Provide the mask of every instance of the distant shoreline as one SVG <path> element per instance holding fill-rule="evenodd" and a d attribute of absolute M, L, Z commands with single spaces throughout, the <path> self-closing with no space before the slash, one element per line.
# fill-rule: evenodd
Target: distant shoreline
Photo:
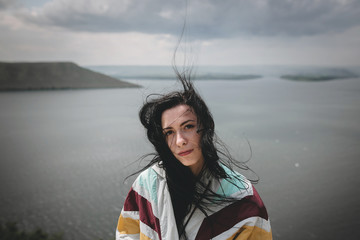
<path fill-rule="evenodd" d="M 317 82 L 335 80 L 339 79 L 343 79 L 355 77 L 358 77 L 354 75 L 348 76 L 341 76 L 323 75 L 316 76 L 312 75 L 283 75 L 279 78 L 283 79 L 295 81 L 310 82 Z"/>
<path fill-rule="evenodd" d="M 294 66 L 196 66 L 191 73 L 191 78 L 195 81 L 206 81 L 217 80 L 236 81 L 257 79 L 270 77 L 290 80 L 307 81 L 325 81 L 355 77 L 360 76 L 360 67 L 342 67 Z M 173 68 L 170 66 L 153 66 L 149 65 L 143 66 L 109 65 L 104 65 L 102 66 L 88 66 L 89 69 L 106 74 L 112 77 L 129 80 L 176 80 Z"/>
<path fill-rule="evenodd" d="M 195 75 L 191 78 L 195 81 L 199 80 L 200 81 L 207 80 L 205 81 L 220 80 L 247 80 L 263 78 L 263 76 L 261 75 L 251 75 L 243 74 L 245 75 L 237 74 L 202 74 L 200 75 Z M 121 77 L 127 79 L 136 79 L 161 80 L 176 80 L 176 76 L 174 75 L 166 74 L 168 75 L 150 75 L 152 74 L 146 75 L 136 75 L 138 76 L 124 75 L 121 76 L 113 74 L 115 75 L 111 75 L 111 76 L 116 78 Z"/>

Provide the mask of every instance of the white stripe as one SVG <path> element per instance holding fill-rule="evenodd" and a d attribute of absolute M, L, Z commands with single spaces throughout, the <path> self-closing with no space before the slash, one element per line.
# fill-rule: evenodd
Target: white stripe
<path fill-rule="evenodd" d="M 140 238 L 140 234 L 121 234 L 117 229 L 116 232 L 116 240 L 139 240 Z"/>
<path fill-rule="evenodd" d="M 158 203 L 151 200 L 151 196 L 149 190 L 139 184 L 138 181 L 135 181 L 132 187 L 135 192 L 139 195 L 146 199 L 146 200 L 150 202 L 153 213 L 155 217 L 158 217 Z M 157 183 L 159 186 L 159 182 L 157 179 Z"/>
<path fill-rule="evenodd" d="M 168 189 L 166 179 L 159 176 L 156 180 L 157 188 L 157 196 L 158 202 L 152 202 L 151 199 L 150 192 L 144 187 L 139 184 L 138 179 L 135 181 L 132 187 L 135 192 L 146 199 L 151 203 L 151 206 L 154 216 L 158 218 L 160 223 L 160 227 L 161 235 L 163 239 L 169 239 L 174 240 L 178 239 L 175 217 L 173 211 L 171 199 Z M 158 235 L 156 233 L 156 239 L 158 239 Z M 145 177 L 144 180 L 148 180 Z M 142 228 L 140 232 L 143 232 Z M 142 225 L 146 226 L 145 224 Z"/>
<path fill-rule="evenodd" d="M 170 194 L 168 190 L 167 181 L 163 178 L 158 178 L 160 179 L 158 187 L 158 201 L 157 205 L 159 206 L 158 210 L 160 225 L 161 223 L 161 233 L 162 239 L 167 240 L 176 240 L 178 239 L 178 235 L 176 223 Z"/>
<path fill-rule="evenodd" d="M 140 229 L 141 233 L 142 233 L 148 237 L 153 240 L 159 240 L 159 237 L 157 232 L 147 225 L 140 221 Z"/>
<path fill-rule="evenodd" d="M 122 210 L 121 214 L 123 218 L 130 218 L 135 220 L 139 220 L 139 212 L 137 211 L 126 211 Z"/>
<path fill-rule="evenodd" d="M 255 226 L 260 228 L 268 232 L 270 232 L 271 231 L 270 222 L 260 217 L 252 217 L 245 219 L 238 223 L 228 230 L 220 234 L 214 238 L 211 239 L 216 240 L 221 240 L 230 238 L 233 234 L 234 234 L 242 227 L 246 225 L 247 226 Z"/>

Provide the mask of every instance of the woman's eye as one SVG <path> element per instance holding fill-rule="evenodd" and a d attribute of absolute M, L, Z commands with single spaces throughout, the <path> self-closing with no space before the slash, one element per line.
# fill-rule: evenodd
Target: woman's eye
<path fill-rule="evenodd" d="M 172 131 L 167 131 L 163 134 L 166 136 L 168 136 L 172 134 L 174 132 Z"/>
<path fill-rule="evenodd" d="M 191 129 L 195 127 L 194 125 L 190 124 L 188 125 L 187 126 L 186 124 L 185 129 Z"/>

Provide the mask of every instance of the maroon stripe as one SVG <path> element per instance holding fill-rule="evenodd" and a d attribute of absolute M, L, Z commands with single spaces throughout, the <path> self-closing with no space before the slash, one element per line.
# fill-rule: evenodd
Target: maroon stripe
<path fill-rule="evenodd" d="M 131 188 L 129 193 L 125 201 L 124 206 L 124 210 L 127 211 L 139 211 L 139 218 L 141 222 L 142 222 L 157 232 L 158 235 L 160 240 L 161 240 L 161 238 L 160 223 L 158 218 L 154 216 L 151 203 L 145 198 L 140 195 L 135 191 Z"/>
<path fill-rule="evenodd" d="M 139 211 L 139 208 L 137 202 L 137 193 L 131 188 L 128 194 L 126 200 L 125 198 L 124 209 L 126 211 Z"/>
<path fill-rule="evenodd" d="M 265 207 L 262 201 L 254 187 L 253 190 L 254 194 L 252 196 L 248 196 L 238 201 L 233 203 L 217 212 L 208 217 L 204 219 L 200 227 L 195 240 L 207 240 L 213 238 L 218 235 L 230 229 L 236 224 L 241 221 L 248 218 L 257 216 L 262 218 L 268 220 L 268 215 Z"/>

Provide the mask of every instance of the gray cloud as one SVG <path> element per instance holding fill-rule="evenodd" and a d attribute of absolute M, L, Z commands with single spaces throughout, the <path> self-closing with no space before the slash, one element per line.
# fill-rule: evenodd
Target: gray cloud
<path fill-rule="evenodd" d="M 220 38 L 232 36 L 249 35 L 269 36 L 273 35 L 300 36 L 313 35 L 332 32 L 341 32 L 360 24 L 360 0 L 221 0 L 189 0 L 187 17 L 188 23 L 189 35 L 196 38 Z M 155 33 L 174 34 L 178 35 L 185 17 L 185 1 L 175 0 L 105 0 L 101 1 L 93 0 L 55 0 L 35 10 L 25 10 L 17 15 L 24 20 L 39 25 L 47 25 L 61 27 L 77 31 L 106 32 L 132 32 Z M 1 0 L 0 5 L 7 1 Z"/>
<path fill-rule="evenodd" d="M 3 10 L 18 6 L 19 6 L 18 0 L 0 0 L 0 10 Z"/>

